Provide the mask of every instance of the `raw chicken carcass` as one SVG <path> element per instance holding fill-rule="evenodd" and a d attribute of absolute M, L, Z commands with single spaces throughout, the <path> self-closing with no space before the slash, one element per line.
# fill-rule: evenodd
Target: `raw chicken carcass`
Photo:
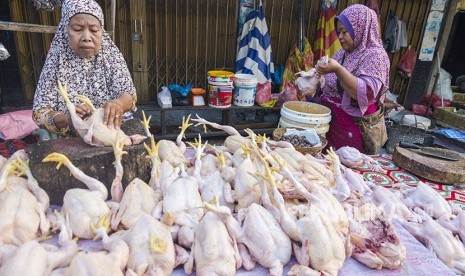
<path fill-rule="evenodd" d="M 10 254 L 0 259 L 0 276 L 21 275 L 31 275 L 33 276 L 50 275 L 53 269 L 67 266 L 78 252 L 78 248 L 76 242 L 71 239 L 65 225 L 64 220 L 61 220 L 61 230 L 58 241 L 61 246 L 58 250 L 55 246 L 48 245 L 50 246 L 43 245 L 34 240 L 25 243 L 18 247 L 18 249 L 10 252 Z"/>
<path fill-rule="evenodd" d="M 57 162 L 57 169 L 64 165 L 70 170 L 71 174 L 86 185 L 89 189 L 83 189 L 77 188 L 69 189 L 65 194 L 63 200 L 62 215 L 69 218 L 69 223 L 66 228 L 71 229 L 73 234 L 81 238 L 92 239 L 95 235 L 91 228 L 91 224 L 95 224 L 104 217 L 108 217 L 110 210 L 105 201 L 108 196 L 108 191 L 104 184 L 96 179 L 86 175 L 78 168 L 74 166 L 71 162 L 65 155 L 58 153 L 51 153 L 41 162 Z"/>
<path fill-rule="evenodd" d="M 121 182 L 123 173 L 123 169 L 121 163 L 121 156 L 125 153 L 122 149 L 123 143 L 118 146 L 114 146 L 116 174 L 112 184 L 112 200 L 114 201 L 107 202 L 111 210 L 111 228 L 116 231 L 120 223 L 127 229 L 133 226 L 142 214 L 146 213 L 160 216 L 162 205 L 158 204 L 161 196 L 159 186 L 159 169 L 160 161 L 158 157 L 158 151 L 152 135 L 151 137 L 151 148 L 144 143 L 144 145 L 148 152 L 148 156 L 152 162 L 152 166 L 151 181 L 157 190 L 157 192 L 139 178 L 136 178 L 130 182 L 123 194 L 123 187 Z M 120 199 L 115 201 L 115 197 Z"/>
<path fill-rule="evenodd" d="M 372 192 L 367 194 L 363 199 L 383 208 L 388 216 L 390 220 L 396 218 L 406 220 L 404 221 L 420 222 L 418 216 L 413 212 L 401 201 L 400 197 L 390 190 L 384 187 L 367 182 L 371 188 Z"/>
<path fill-rule="evenodd" d="M 113 209 L 114 215 L 111 220 L 111 225 L 113 230 L 117 230 L 120 223 L 127 229 L 131 228 L 143 214 L 149 214 L 149 215 L 161 213 L 161 203 L 159 206 L 160 196 L 152 188 L 139 178 L 136 178 L 129 183 L 124 192 L 121 202 L 118 204 L 116 212 Z"/>
<path fill-rule="evenodd" d="M 218 200 L 220 205 L 226 205 L 233 210 L 234 208 L 234 201 L 230 184 L 226 182 L 223 178 L 220 170 L 218 169 L 203 177 L 201 173 L 201 168 L 204 168 L 203 163 L 202 155 L 207 143 L 203 147 L 202 145 L 201 138 L 199 134 L 199 138 L 196 152 L 195 165 L 192 174 L 197 179 L 201 196 L 203 201 L 208 202 L 214 199 Z M 222 163 L 224 160 L 222 156 Z"/>
<path fill-rule="evenodd" d="M 337 154 L 334 152 L 332 148 L 331 147 L 328 151 L 329 158 L 332 160 L 334 175 L 334 176 L 336 180 L 336 186 L 332 191 L 333 194 L 341 203 L 349 197 L 351 192 L 347 179 L 343 177 L 341 168 L 342 166 L 339 158 Z"/>
<path fill-rule="evenodd" d="M 69 111 L 74 128 L 87 144 L 94 146 L 110 146 L 116 143 L 117 137 L 116 139 L 118 133 L 126 146 L 128 146 L 142 142 L 147 137 L 140 135 L 127 136 L 122 130 L 110 128 L 105 124 L 103 123 L 104 117 L 104 109 L 101 107 L 94 110 L 91 116 L 84 119 L 82 119 L 77 115 L 75 107 L 69 99 L 68 92 L 66 86 L 62 86 L 61 82 L 58 82 L 58 92 L 64 100 Z M 93 106 L 89 100 L 83 96 L 78 97 L 93 108 Z"/>
<path fill-rule="evenodd" d="M 370 168 L 374 171 L 377 171 L 382 173 L 386 173 L 386 170 L 382 169 L 376 162 L 373 158 L 369 156 L 362 153 L 355 148 L 349 146 L 345 146 L 336 150 L 335 153 L 339 156 L 341 163 L 350 168 L 356 168 L 366 166 Z"/>
<path fill-rule="evenodd" d="M 180 227 L 179 232 L 174 231 L 174 236 L 178 236 L 177 240 L 180 245 L 189 248 L 194 240 L 194 232 L 198 223 L 204 215 L 204 208 L 198 208 L 203 206 L 201 196 L 199 190 L 197 178 L 191 175 L 179 176 L 179 168 L 174 169 L 170 163 L 165 160 L 162 163 L 160 180 L 161 192 L 163 196 L 162 203 L 164 216 L 162 220 L 166 225 Z M 196 168 L 200 173 L 200 168 Z"/>
<path fill-rule="evenodd" d="M 369 186 L 366 184 L 364 179 L 362 175 L 352 170 L 352 169 L 341 166 L 343 172 L 343 176 L 346 180 L 348 184 L 351 191 L 351 192 L 355 192 L 362 196 L 371 191 Z"/>
<path fill-rule="evenodd" d="M 225 140 L 224 144 L 228 149 L 230 153 L 235 153 L 236 151 L 237 150 L 241 148 L 241 144 L 242 144 L 247 141 L 249 141 L 250 140 L 246 137 L 241 136 L 239 132 L 234 128 L 230 126 L 224 125 L 220 125 L 216 123 L 210 122 L 196 115 L 197 117 L 198 118 L 194 119 L 191 120 L 197 123 L 195 126 L 203 125 L 206 130 L 206 128 L 207 124 L 208 125 L 216 129 L 222 130 L 224 131 L 229 135 Z"/>
<path fill-rule="evenodd" d="M 133 227 L 127 231 L 115 233 L 112 237 L 123 239 L 129 245 L 129 256 L 127 265 L 128 271 L 132 271 L 137 275 L 169 275 L 173 272 L 174 267 L 181 263 L 185 263 L 188 259 L 189 255 L 181 248 L 176 246 L 180 255 L 176 256 L 175 247 L 169 229 L 166 225 L 146 214 L 143 214 Z"/>
<path fill-rule="evenodd" d="M 455 235 L 459 235 L 460 238 L 465 245 L 465 211 L 461 210 L 460 210 L 457 215 L 453 218 L 450 219 L 445 216 L 438 218 L 436 221 L 444 227 L 449 230 Z"/>
<path fill-rule="evenodd" d="M 378 269 L 385 267 L 389 269 L 397 269 L 403 264 L 406 257 L 406 250 L 399 237 L 393 225 L 382 208 L 370 203 L 364 203 L 361 201 L 354 206 L 348 203 L 344 203 L 344 207 L 348 215 L 350 224 L 350 238 L 351 242 L 354 246 L 352 256 L 364 264 L 368 267 Z"/>
<path fill-rule="evenodd" d="M 108 225 L 100 224 L 98 229 L 93 229 L 96 233 L 96 237 L 101 237 L 103 246 L 106 251 L 90 252 L 79 252 L 77 256 L 73 258 L 72 262 L 66 270 L 64 274 L 68 276 L 95 275 L 108 276 L 119 275 L 124 276 L 123 270 L 125 269 L 129 256 L 129 247 L 123 240 L 115 238 L 108 237 L 107 232 Z"/>
<path fill-rule="evenodd" d="M 182 121 L 181 131 L 177 137 L 176 143 L 170 140 L 161 140 L 157 143 L 158 151 L 158 155 L 161 161 L 165 161 L 165 160 L 175 167 L 180 167 L 182 173 L 185 177 L 188 174 L 185 171 L 185 165 L 188 163 L 184 154 L 186 150 L 186 144 L 182 141 L 184 134 L 188 127 L 192 125 L 189 121 L 190 119 L 190 114 L 186 120 L 183 116 Z"/>
<path fill-rule="evenodd" d="M 217 207 L 215 211 L 225 223 L 229 232 L 236 240 L 239 245 L 239 251 L 243 261 L 243 267 L 248 270 L 254 269 L 255 261 L 261 265 L 270 269 L 270 275 L 283 275 L 283 266 L 289 262 L 292 252 L 291 241 L 274 217 L 263 207 L 253 202 L 249 207 L 240 209 L 237 216 L 239 221 L 232 217 L 229 207 L 221 206 Z"/>
<path fill-rule="evenodd" d="M 269 166 L 265 165 L 265 174 L 258 174 L 271 184 L 275 202 L 279 210 L 281 227 L 292 239 L 301 244 L 301 246 L 294 244 L 294 254 L 299 263 L 293 270 L 302 270 L 308 273 L 313 274 L 316 270 L 322 273 L 330 275 L 337 275 L 343 264 L 346 257 L 346 251 L 350 251 L 346 247 L 343 236 L 338 233 L 334 227 L 334 225 L 325 213 L 316 206 L 312 204 L 302 210 L 301 216 L 294 217 L 294 221 L 290 216 L 285 207 L 283 196 L 278 191 L 272 174 Z M 271 201 L 266 198 L 266 193 L 262 193 L 262 202 L 271 212 L 276 213 L 270 205 Z M 304 266 L 307 268 L 300 268 Z"/>
<path fill-rule="evenodd" d="M 232 276 L 236 274 L 236 270 L 242 266 L 242 259 L 238 250 L 236 242 L 234 238 L 230 236 L 224 222 L 220 219 L 216 213 L 207 211 L 197 227 L 195 234 L 195 242 L 193 243 L 189 260 L 184 266 L 187 274 L 191 274 L 195 261 L 195 269 L 196 275 L 230 275 Z M 216 210 L 217 206 L 213 206 L 205 202 L 206 209 Z"/>
<path fill-rule="evenodd" d="M 442 196 L 432 188 L 426 184 L 422 182 L 418 182 L 416 188 L 408 195 L 402 200 L 406 206 L 412 209 L 415 207 L 418 207 L 424 210 L 427 214 L 436 219 L 444 216 L 448 217 L 452 216 L 452 210 L 450 206 Z M 407 189 L 411 189 L 408 186 Z M 405 184 L 400 184 L 405 186 Z"/>
<path fill-rule="evenodd" d="M 7 162 L 2 170 L 0 177 L 0 243 L 19 245 L 40 236 L 47 235 L 50 227 L 50 223 L 45 214 L 48 208 L 49 200 L 47 194 L 38 185 L 30 170 L 28 163 L 27 156 L 24 151 L 17 151 Z M 16 173 L 17 175 L 26 174 L 27 179 L 14 175 Z"/>
<path fill-rule="evenodd" d="M 318 74 L 316 68 L 312 68 L 309 72 L 302 71 L 297 73 L 301 76 L 297 78 L 295 82 L 298 87 L 300 92 L 301 92 L 302 96 L 307 96 L 313 97 L 317 90 L 319 83 L 321 88 L 325 85 L 325 79 L 323 75 Z M 328 63 L 328 56 L 326 55 L 319 60 L 316 67 L 320 64 L 324 65 Z"/>
<path fill-rule="evenodd" d="M 451 232 L 443 227 L 422 210 L 417 207 L 413 210 L 422 217 L 423 222 L 419 224 L 409 222 L 401 221 L 402 225 L 418 240 L 422 243 L 429 249 L 436 253 L 436 256 L 445 264 L 449 267 L 454 270 L 454 272 L 461 275 L 465 274 L 465 252 L 464 247 L 458 238 L 453 236 Z"/>
<path fill-rule="evenodd" d="M 283 159 L 276 155 L 272 155 L 273 158 L 277 163 L 282 176 L 289 180 L 299 194 L 311 204 L 316 206 L 328 216 L 332 223 L 336 232 L 340 235 L 343 240 L 347 238 L 349 223 L 346 212 L 344 210 L 340 202 L 326 189 L 318 185 L 310 183 L 304 180 L 302 183 L 298 181 Z"/>

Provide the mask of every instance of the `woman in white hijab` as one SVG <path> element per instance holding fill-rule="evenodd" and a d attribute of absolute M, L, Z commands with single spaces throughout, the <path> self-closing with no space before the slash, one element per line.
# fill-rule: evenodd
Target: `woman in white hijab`
<path fill-rule="evenodd" d="M 135 110 L 136 92 L 132 79 L 123 56 L 104 29 L 104 17 L 100 6 L 94 0 L 64 0 L 62 7 L 62 17 L 45 62 L 35 93 L 33 105 L 33 119 L 39 126 L 44 127 L 53 133 L 67 135 L 71 132 L 72 124 L 66 105 L 57 91 L 58 81 L 67 85 L 71 100 L 76 106 L 77 112 L 82 119 L 92 114 L 89 105 L 80 103 L 75 95 L 83 95 L 89 98 L 96 108 L 103 106 L 105 111 L 104 122 L 110 127 L 119 128 L 123 119 L 123 114 L 127 115 L 131 110 Z"/>

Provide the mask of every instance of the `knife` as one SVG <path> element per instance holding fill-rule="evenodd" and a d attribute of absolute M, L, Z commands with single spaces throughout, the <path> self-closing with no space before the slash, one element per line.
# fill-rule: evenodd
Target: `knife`
<path fill-rule="evenodd" d="M 462 155 L 456 152 L 450 150 L 437 148 L 427 147 L 423 147 L 410 143 L 401 141 L 399 144 L 400 147 L 409 149 L 410 150 L 423 155 L 441 159 L 452 161 L 458 161 L 462 159 L 463 157 Z"/>

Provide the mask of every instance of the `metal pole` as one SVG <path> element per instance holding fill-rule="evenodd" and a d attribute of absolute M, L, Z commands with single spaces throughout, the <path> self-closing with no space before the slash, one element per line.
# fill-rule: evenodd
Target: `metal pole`
<path fill-rule="evenodd" d="M 111 15 L 112 35 L 112 39 L 114 42 L 115 38 L 115 24 L 116 20 L 115 16 L 116 12 L 116 0 L 111 0 Z"/>
<path fill-rule="evenodd" d="M 298 48 L 301 53 L 303 52 L 303 16 L 304 18 L 303 9 L 303 0 L 298 0 L 299 2 L 299 21 L 298 40 Z"/>

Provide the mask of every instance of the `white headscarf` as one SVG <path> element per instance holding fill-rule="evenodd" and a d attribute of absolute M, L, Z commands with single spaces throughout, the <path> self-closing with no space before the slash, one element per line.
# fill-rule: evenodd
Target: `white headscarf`
<path fill-rule="evenodd" d="M 67 30 L 71 18 L 78 13 L 83 13 L 95 16 L 100 21 L 103 30 L 104 22 L 103 13 L 100 6 L 94 0 L 65 0 L 62 6 L 62 17 L 49 51 L 35 93 L 33 107 L 34 111 L 44 108 L 50 108 L 65 113 L 69 112 L 57 91 L 58 80 L 67 85 L 71 101 L 75 104 L 80 103 L 74 98 L 78 94 L 87 96 L 97 108 L 103 104 L 126 93 L 135 94 L 136 90 L 122 54 L 105 31 L 103 33 L 101 48 L 96 56 L 85 58 L 79 56 L 71 48 Z"/>

